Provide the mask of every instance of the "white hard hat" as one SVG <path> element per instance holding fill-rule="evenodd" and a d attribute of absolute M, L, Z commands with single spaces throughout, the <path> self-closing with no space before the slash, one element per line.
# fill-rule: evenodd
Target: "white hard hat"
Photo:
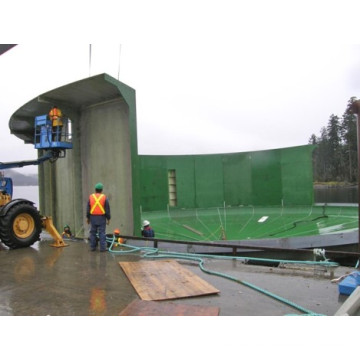
<path fill-rule="evenodd" d="M 147 226 L 151 224 L 150 223 L 148 220 L 144 220 L 143 222 L 143 226 Z"/>

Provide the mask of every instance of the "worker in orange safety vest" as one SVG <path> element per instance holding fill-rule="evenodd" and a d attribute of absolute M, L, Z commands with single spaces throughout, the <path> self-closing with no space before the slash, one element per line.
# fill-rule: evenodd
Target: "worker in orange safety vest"
<path fill-rule="evenodd" d="M 53 133 L 53 141 L 60 141 L 60 137 L 63 125 L 62 116 L 62 112 L 57 106 L 53 106 L 49 113 L 50 120 L 52 121 Z"/>
<path fill-rule="evenodd" d="M 98 182 L 95 186 L 95 193 L 91 194 L 88 201 L 87 206 L 87 213 L 86 215 L 88 224 L 91 224 L 90 235 L 89 239 L 90 241 L 90 250 L 95 252 L 96 248 L 96 237 L 98 233 L 100 245 L 100 251 L 102 252 L 107 250 L 106 241 L 106 225 L 109 225 L 111 217 L 110 211 L 110 207 L 108 199 L 106 195 L 102 193 L 103 189 L 103 184 Z"/>

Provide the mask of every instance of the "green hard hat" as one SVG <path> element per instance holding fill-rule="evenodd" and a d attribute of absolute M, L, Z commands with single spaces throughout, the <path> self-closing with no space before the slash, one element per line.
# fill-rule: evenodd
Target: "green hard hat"
<path fill-rule="evenodd" d="M 95 185 L 95 189 L 99 190 L 103 190 L 103 184 L 99 182 L 100 183 L 98 183 Z"/>

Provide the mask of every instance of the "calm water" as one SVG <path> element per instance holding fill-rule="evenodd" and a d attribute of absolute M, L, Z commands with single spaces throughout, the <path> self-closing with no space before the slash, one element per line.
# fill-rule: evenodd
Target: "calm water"
<path fill-rule="evenodd" d="M 355 187 L 333 188 L 318 188 L 314 189 L 314 195 L 315 203 L 358 203 L 358 189 L 356 185 Z"/>
<path fill-rule="evenodd" d="M 31 201 L 34 202 L 36 207 L 39 208 L 39 187 L 37 186 L 14 186 L 13 193 L 13 198 L 15 199 L 19 198 L 23 198 Z"/>

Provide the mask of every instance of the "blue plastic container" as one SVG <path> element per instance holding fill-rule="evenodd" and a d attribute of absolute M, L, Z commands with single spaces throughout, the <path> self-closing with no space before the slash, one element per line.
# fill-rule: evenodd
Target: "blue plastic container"
<path fill-rule="evenodd" d="M 356 287 L 360 285 L 360 271 L 356 271 L 350 274 L 339 283 L 338 286 L 340 294 L 346 295 L 350 295 L 355 289 Z"/>

